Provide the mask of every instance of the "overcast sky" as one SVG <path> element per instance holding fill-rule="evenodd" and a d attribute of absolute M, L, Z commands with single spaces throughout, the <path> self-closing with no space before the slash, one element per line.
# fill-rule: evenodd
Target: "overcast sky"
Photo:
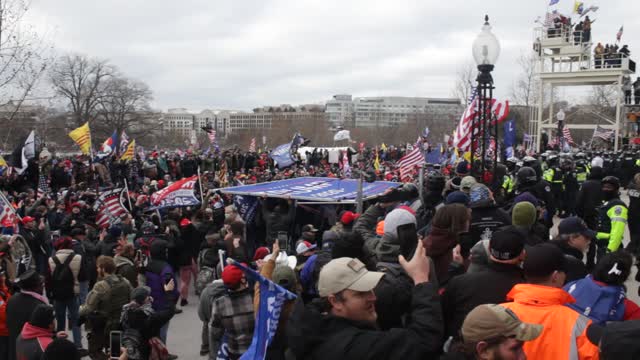
<path fill-rule="evenodd" d="M 156 0 L 33 0 L 28 19 L 41 30 L 50 33 L 58 55 L 73 51 L 109 60 L 127 75 L 146 82 L 154 92 L 154 106 L 159 109 L 182 107 L 197 110 L 208 108 L 247 109 L 261 105 L 316 103 L 327 101 L 334 94 L 345 93 L 357 96 L 410 96 L 451 97 L 457 69 L 472 61 L 471 44 L 482 26 L 484 13 L 488 13 L 494 32 L 501 42 L 502 50 L 494 75 L 498 96 L 508 96 L 517 71 L 516 58 L 532 48 L 534 20 L 547 11 L 547 0 L 477 0 L 417 1 L 332 0 L 314 1 L 292 0 L 182 0 L 178 1 Z M 640 33 L 640 1 L 608 0 L 599 3 L 587 1 L 585 5 L 599 5 L 592 32 L 595 41 L 614 42 L 616 32 L 624 24 L 623 43 L 629 45 L 633 55 L 640 54 L 640 40 L 632 35 Z M 573 1 L 561 0 L 556 8 L 567 14 L 571 12 Z"/>

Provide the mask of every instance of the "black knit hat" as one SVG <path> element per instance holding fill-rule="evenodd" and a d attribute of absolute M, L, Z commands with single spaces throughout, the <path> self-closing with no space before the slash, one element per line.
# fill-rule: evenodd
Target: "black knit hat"
<path fill-rule="evenodd" d="M 40 360 L 80 360 L 80 355 L 76 346 L 69 340 L 60 338 L 56 338 L 47 346 Z"/>
<path fill-rule="evenodd" d="M 31 325 L 42 328 L 47 328 L 51 325 L 54 320 L 54 310 L 52 306 L 44 304 L 40 304 L 34 309 L 31 315 L 29 322 Z"/>
<path fill-rule="evenodd" d="M 567 261 L 564 255 L 558 246 L 548 243 L 544 243 L 528 248 L 527 251 L 523 266 L 525 277 L 533 277 L 544 278 L 550 276 L 554 271 L 567 272 Z"/>

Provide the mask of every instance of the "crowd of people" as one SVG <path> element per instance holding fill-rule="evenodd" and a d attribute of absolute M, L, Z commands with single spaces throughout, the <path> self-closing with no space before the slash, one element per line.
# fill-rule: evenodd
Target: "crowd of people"
<path fill-rule="evenodd" d="M 236 148 L 211 156 L 188 151 L 181 155 L 157 150 L 126 163 L 108 159 L 86 164 L 82 159 L 44 158 L 21 175 L 6 169 L 0 179 L 5 199 L 17 216 L 15 222 L 3 221 L 0 254 L 0 359 L 109 359 L 111 332 L 121 332 L 120 359 L 175 359 L 180 355 L 166 343 L 171 336 L 171 320 L 189 306 L 195 306 L 202 323 L 191 330 L 201 332 L 200 355 L 216 359 L 222 348 L 230 360 L 239 358 L 252 344 L 260 298 L 259 289 L 240 268 L 221 262 L 221 253 L 256 270 L 298 297 L 285 303 L 265 359 L 525 359 L 630 359 L 639 357 L 640 349 L 629 339 L 640 334 L 640 307 L 626 297 L 625 283 L 640 251 L 640 159 L 637 152 L 583 152 L 572 154 L 547 153 L 510 159 L 479 169 L 464 159 L 429 165 L 422 183 L 415 172 L 410 180 L 365 203 L 361 215 L 350 205 L 298 205 L 290 199 L 261 198 L 254 218 L 246 219 L 231 197 L 218 191 L 220 187 L 306 176 L 345 177 L 345 164 L 332 164 L 326 151 L 308 152 L 289 168 L 279 170 L 265 152 L 249 153 Z M 401 181 L 395 163 L 408 151 L 405 147 L 347 150 L 352 175 L 362 172 L 378 180 Z M 151 195 L 180 179 L 200 174 L 202 205 L 148 211 Z M 126 184 L 129 190 L 123 202 L 128 211 L 106 227 L 97 226 L 95 203 L 101 191 Z M 620 198 L 623 187 L 629 201 Z"/>

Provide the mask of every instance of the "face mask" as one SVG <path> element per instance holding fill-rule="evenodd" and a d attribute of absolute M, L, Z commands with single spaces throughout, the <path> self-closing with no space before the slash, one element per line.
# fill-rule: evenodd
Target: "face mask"
<path fill-rule="evenodd" d="M 618 192 L 614 190 L 602 190 L 603 198 L 606 200 L 610 200 L 615 198 L 618 196 Z"/>

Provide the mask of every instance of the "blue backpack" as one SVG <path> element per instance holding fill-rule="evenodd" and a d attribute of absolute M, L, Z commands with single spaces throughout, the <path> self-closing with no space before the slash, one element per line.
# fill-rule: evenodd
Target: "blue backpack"
<path fill-rule="evenodd" d="M 602 286 L 594 282 L 590 274 L 582 279 L 574 281 L 565 285 L 564 289 L 576 299 L 576 303 L 566 305 L 588 317 L 595 322 L 600 324 L 604 324 L 609 321 L 622 321 L 624 316 L 625 308 L 624 302 L 626 295 L 623 287 L 610 285 Z"/>

